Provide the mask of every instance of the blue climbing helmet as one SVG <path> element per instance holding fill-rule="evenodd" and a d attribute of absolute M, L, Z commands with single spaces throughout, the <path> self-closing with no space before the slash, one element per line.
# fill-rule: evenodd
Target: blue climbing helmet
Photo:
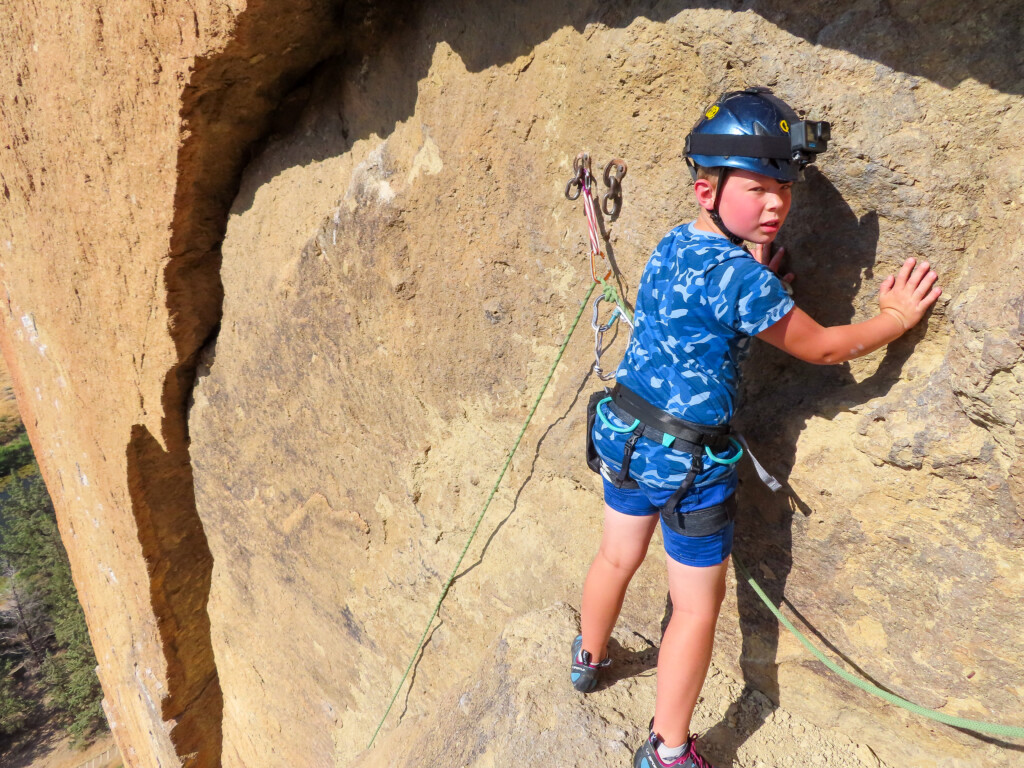
<path fill-rule="evenodd" d="M 696 165 L 708 168 L 736 168 L 761 174 L 786 182 L 802 179 L 802 170 L 812 162 L 817 154 L 826 150 L 830 135 L 830 125 L 826 122 L 803 121 L 791 107 L 763 87 L 751 87 L 743 90 L 723 93 L 715 103 L 708 107 L 686 138 L 684 155 L 695 181 L 697 176 Z"/>

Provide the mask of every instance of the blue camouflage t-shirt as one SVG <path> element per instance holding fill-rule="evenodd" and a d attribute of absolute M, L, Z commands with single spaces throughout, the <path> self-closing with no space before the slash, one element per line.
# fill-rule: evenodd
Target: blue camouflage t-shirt
<path fill-rule="evenodd" d="M 617 380 L 654 405 L 688 421 L 711 426 L 730 422 L 737 407 L 740 364 L 749 352 L 751 337 L 765 330 L 790 312 L 795 305 L 780 279 L 745 250 L 734 245 L 724 236 L 696 229 L 692 223 L 677 226 L 658 244 L 643 273 L 636 298 L 633 336 L 616 374 Z M 629 473 L 640 482 L 659 488 L 678 488 L 690 467 L 691 456 L 644 438 L 636 443 Z M 594 429 L 595 447 L 613 473 L 619 470 L 628 433 L 617 433 L 597 419 Z M 736 468 L 705 461 L 705 470 L 695 479 L 695 489 L 722 483 L 722 499 L 736 486 Z M 622 429 L 627 426 L 603 406 L 601 411 L 611 424 Z"/>

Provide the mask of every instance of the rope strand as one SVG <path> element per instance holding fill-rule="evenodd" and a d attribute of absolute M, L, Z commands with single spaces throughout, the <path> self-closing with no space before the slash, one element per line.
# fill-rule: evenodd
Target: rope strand
<path fill-rule="evenodd" d="M 427 635 L 452 584 L 466 554 L 498 489 L 547 388 L 551 381 L 572 335 L 597 284 L 592 282 L 550 368 L 549 372 L 513 445 L 456 563 L 441 592 L 416 648 L 390 701 L 366 748 L 372 746 L 405 683 L 415 661 L 424 645 Z"/>
<path fill-rule="evenodd" d="M 877 686 L 862 679 L 839 666 L 813 645 L 782 613 L 757 583 L 740 561 L 734 555 L 733 559 L 737 568 L 751 587 L 780 622 L 820 661 L 831 671 L 858 688 L 872 695 L 920 716 L 955 727 L 976 732 L 988 733 L 1015 739 L 1024 739 L 1024 727 L 1009 726 L 952 716 L 923 707 L 882 689 Z"/>

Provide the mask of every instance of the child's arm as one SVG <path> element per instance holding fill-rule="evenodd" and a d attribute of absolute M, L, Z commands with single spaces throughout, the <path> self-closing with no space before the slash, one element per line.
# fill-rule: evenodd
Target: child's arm
<path fill-rule="evenodd" d="M 915 267 L 916 259 L 908 258 L 897 275 L 887 277 L 880 286 L 880 314 L 869 320 L 851 325 L 823 327 L 799 308 L 795 308 L 779 321 L 757 335 L 761 339 L 806 362 L 818 364 L 838 364 L 869 353 L 893 341 L 919 322 L 941 293 L 941 288 L 934 285 L 938 277 L 925 261 Z"/>

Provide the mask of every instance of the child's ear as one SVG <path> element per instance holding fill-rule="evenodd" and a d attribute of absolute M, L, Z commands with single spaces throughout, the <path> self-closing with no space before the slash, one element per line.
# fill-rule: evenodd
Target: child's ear
<path fill-rule="evenodd" d="M 706 210 L 712 210 L 714 205 L 715 189 L 709 180 L 701 178 L 696 180 L 694 184 L 694 191 L 699 205 Z"/>

